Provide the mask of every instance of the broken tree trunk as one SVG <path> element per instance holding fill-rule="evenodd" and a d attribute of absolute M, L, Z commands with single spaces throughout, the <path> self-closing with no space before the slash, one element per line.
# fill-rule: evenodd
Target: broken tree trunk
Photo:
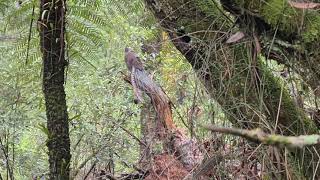
<path fill-rule="evenodd" d="M 142 167 L 149 167 L 151 159 L 152 159 L 152 150 L 154 146 L 154 142 L 156 139 L 156 134 L 154 131 L 156 127 L 155 126 L 155 110 L 154 112 L 152 105 L 147 102 L 142 104 L 140 115 L 141 138 L 141 140 L 143 144 L 140 143 L 140 155 L 139 166 Z"/>
<path fill-rule="evenodd" d="M 149 97 L 156 114 L 156 124 L 155 133 L 158 135 L 159 139 L 163 141 L 164 153 L 156 155 L 153 160 L 156 167 L 152 167 L 153 171 L 150 172 L 149 178 L 152 179 L 153 176 L 163 176 L 170 177 L 177 176 L 176 172 L 180 172 L 178 176 L 182 178 L 186 176 L 188 172 L 194 168 L 202 160 L 202 156 L 197 145 L 196 141 L 189 138 L 187 136 L 182 130 L 177 129 L 173 121 L 172 115 L 171 104 L 169 98 L 160 86 L 155 83 L 150 77 L 145 70 L 141 69 L 131 69 L 130 80 L 128 80 L 134 88 L 138 88 L 134 90 L 135 93 L 141 91 L 146 93 Z M 153 169 L 162 169 L 163 172 L 162 175 L 156 173 L 160 172 Z M 174 166 L 174 171 L 169 170 L 167 165 Z M 148 120 L 153 119 L 151 118 L 147 118 Z M 162 167 L 167 167 L 163 170 Z M 149 123 L 145 121 L 146 125 Z M 148 149 L 149 152 L 153 150 Z M 167 160 L 171 159 L 172 161 Z"/>
<path fill-rule="evenodd" d="M 236 23 L 230 15 L 224 11 L 218 2 L 205 0 L 186 1 L 180 0 L 145 0 L 145 4 L 151 11 L 157 19 L 160 25 L 169 35 L 174 45 L 185 57 L 187 61 L 191 64 L 209 93 L 221 106 L 229 120 L 236 126 L 246 129 L 250 129 L 258 127 L 262 128 L 267 131 L 287 135 L 301 135 L 314 133 L 318 132 L 317 127 L 311 119 L 297 107 L 287 91 L 281 80 L 273 75 L 264 62 L 258 58 L 262 39 L 255 26 L 264 27 L 263 24 L 259 26 L 255 22 L 249 23 L 247 29 L 241 26 L 237 27 Z M 310 151 L 292 151 L 292 156 L 297 158 L 291 158 L 290 163 L 293 167 L 295 175 L 299 177 L 308 176 L 311 174 L 317 174 L 316 169 L 318 158 L 313 158 L 315 151 L 311 149 Z M 235 32 L 242 28 L 246 30 L 249 41 L 230 45 L 225 42 L 233 30 Z M 287 177 L 285 172 L 286 166 L 279 167 L 276 173 L 282 173 L 283 177 Z M 302 170 L 297 164 L 302 164 L 309 163 L 312 165 L 304 166 Z M 182 27 L 184 33 L 180 34 Z M 270 45 L 274 41 L 268 41 Z M 262 46 L 262 50 L 268 48 Z"/>

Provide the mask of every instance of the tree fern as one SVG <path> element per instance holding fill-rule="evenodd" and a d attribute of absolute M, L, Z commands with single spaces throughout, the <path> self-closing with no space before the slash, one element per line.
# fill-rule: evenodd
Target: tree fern
<path fill-rule="evenodd" d="M 91 150 L 99 148 L 101 144 L 110 144 L 109 150 L 120 152 L 125 148 L 137 149 L 137 144 L 130 141 L 130 137 L 124 136 L 122 131 L 117 131 L 113 126 L 118 123 L 137 133 L 138 133 L 136 117 L 138 109 L 130 103 L 131 92 L 126 84 L 122 82 L 121 73 L 125 66 L 122 60 L 124 46 L 130 46 L 138 50 L 142 37 L 150 33 L 150 29 L 138 26 L 145 19 L 142 1 L 136 0 L 126 3 L 117 0 L 109 1 L 102 1 L 68 0 L 67 15 L 66 57 L 69 61 L 67 80 L 65 85 L 70 117 L 79 117 L 70 121 L 71 127 L 71 138 L 76 141 L 79 137 L 84 136 L 80 144 L 82 150 L 74 149 L 73 167 L 77 168 L 77 162 L 81 163 L 84 157 L 90 157 Z M 37 21 L 39 16 L 38 1 L 34 0 L 24 0 L 20 7 L 16 7 L 15 2 L 0 0 L 0 2 L 5 2 L 6 6 L 0 7 L 4 11 L 5 17 L 0 19 L 0 33 L 13 38 L 0 43 L 0 53 L 4 54 L 0 61 L 0 72 L 0 90 L 7 98 L 0 99 L 2 107 L 12 104 L 15 96 L 20 92 L 23 100 L 17 108 L 21 111 L 19 121 L 24 121 L 20 124 L 30 128 L 20 128 L 17 133 L 29 134 L 24 138 L 17 135 L 16 142 L 28 140 L 28 135 L 33 137 L 29 139 L 38 139 L 38 142 L 29 142 L 30 146 L 37 146 L 41 151 L 34 153 L 27 152 L 31 156 L 25 157 L 23 153 L 16 156 L 17 161 L 23 159 L 26 164 L 15 168 L 20 172 L 22 177 L 16 179 L 29 179 L 30 173 L 40 174 L 46 171 L 46 149 L 44 148 L 45 138 L 37 125 L 45 122 L 44 107 L 44 101 L 42 96 L 41 73 L 42 65 L 37 26 Z M 104 149 L 98 154 L 101 164 L 109 160 Z M 135 161 L 134 157 L 124 154 L 120 155 L 128 161 Z M 33 168 L 32 164 L 40 162 L 41 166 Z M 5 119 L 3 125 L 0 123 L 0 129 L 4 126 L 9 120 Z M 33 17 L 32 30 L 30 34 L 30 24 Z M 35 13 L 32 17 L 33 5 L 35 5 Z M 27 51 L 29 54 L 27 64 L 26 63 Z M 4 118 L 9 117 L 5 113 Z M 5 112 L 9 111 L 6 107 Z"/>

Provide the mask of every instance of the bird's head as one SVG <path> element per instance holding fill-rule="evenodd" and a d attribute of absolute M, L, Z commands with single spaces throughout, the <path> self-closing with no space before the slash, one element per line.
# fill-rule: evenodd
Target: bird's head
<path fill-rule="evenodd" d="M 131 51 L 133 50 L 129 47 L 126 47 L 125 50 L 126 53 Z"/>

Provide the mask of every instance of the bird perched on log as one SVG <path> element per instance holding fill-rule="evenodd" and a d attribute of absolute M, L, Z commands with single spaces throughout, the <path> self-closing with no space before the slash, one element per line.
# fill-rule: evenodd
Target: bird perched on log
<path fill-rule="evenodd" d="M 125 48 L 125 60 L 128 70 L 131 72 L 130 77 L 130 82 L 133 88 L 135 98 L 134 102 L 136 103 L 143 102 L 142 92 L 145 92 L 150 98 L 152 104 L 155 109 L 157 116 L 162 125 L 161 126 L 171 130 L 175 128 L 172 118 L 171 103 L 169 98 L 160 86 L 152 80 L 146 70 L 144 70 L 143 65 L 138 56 L 129 48 Z M 160 138 L 162 135 L 158 132 Z"/>
<path fill-rule="evenodd" d="M 138 86 L 136 82 L 135 74 L 138 72 L 143 72 L 144 70 L 143 65 L 136 53 L 134 53 L 132 49 L 128 48 L 125 48 L 125 60 L 128 70 L 131 72 L 130 77 L 130 81 L 133 87 L 133 89 L 135 97 L 134 101 L 136 104 L 144 102 L 142 97 L 142 93 Z"/>

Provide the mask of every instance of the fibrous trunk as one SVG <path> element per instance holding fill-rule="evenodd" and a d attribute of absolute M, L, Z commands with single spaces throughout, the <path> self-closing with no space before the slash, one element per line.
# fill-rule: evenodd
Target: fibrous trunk
<path fill-rule="evenodd" d="M 65 75 L 64 77 L 66 63 L 65 56 L 65 14 L 66 10 L 65 5 L 65 0 L 41 0 L 40 7 L 40 16 L 38 21 L 38 25 L 40 28 L 40 40 L 41 50 L 43 54 L 43 91 L 45 99 L 47 120 L 48 136 L 47 146 L 49 151 L 49 164 L 50 168 L 49 175 L 51 180 L 62 180 L 69 179 L 70 153 L 70 145 L 67 106 L 66 105 L 66 95 L 64 89 L 64 85 Z"/>

